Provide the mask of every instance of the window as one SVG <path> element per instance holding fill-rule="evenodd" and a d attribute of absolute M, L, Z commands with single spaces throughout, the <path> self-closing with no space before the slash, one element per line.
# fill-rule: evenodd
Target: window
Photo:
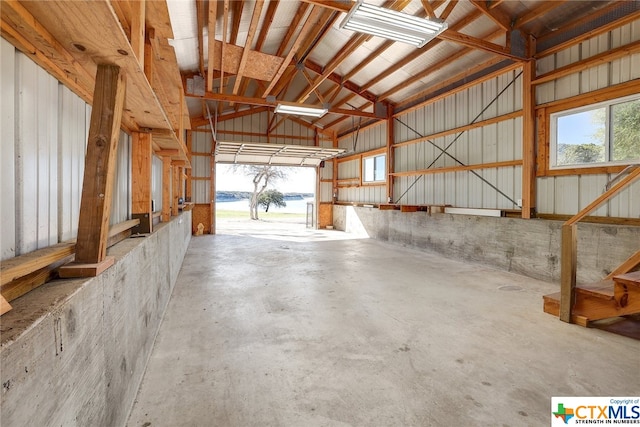
<path fill-rule="evenodd" d="M 386 179 L 386 155 L 375 155 L 377 156 L 363 157 L 363 182 L 384 182 Z"/>
<path fill-rule="evenodd" d="M 622 163 L 640 160 L 640 97 L 636 95 L 576 109 L 559 112 L 551 115 L 551 168 L 584 166 L 611 163 Z"/>

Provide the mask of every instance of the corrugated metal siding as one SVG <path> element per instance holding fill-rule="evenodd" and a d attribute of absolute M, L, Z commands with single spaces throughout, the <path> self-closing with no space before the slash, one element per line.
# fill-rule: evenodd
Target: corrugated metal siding
<path fill-rule="evenodd" d="M 522 108 L 522 77 L 517 69 L 400 116 L 395 126 L 395 139 L 397 143 L 440 132 L 517 111 Z M 395 172 L 401 172 L 460 165 L 455 159 L 467 165 L 522 159 L 522 118 L 514 118 L 464 132 L 440 137 L 395 149 Z M 394 181 L 394 201 L 404 204 L 449 204 L 461 207 L 514 209 L 513 203 L 472 172 L 462 171 L 447 173 L 399 178 Z M 514 200 L 521 197 L 521 166 L 478 170 L 477 174 Z"/>
<path fill-rule="evenodd" d="M 1 119 L 2 131 L 0 166 L 2 171 L 1 198 L 1 259 L 6 259 L 76 237 L 77 233 L 85 156 L 91 108 L 83 101 L 5 40 L 0 39 L 2 97 Z M 118 159 L 117 183 L 115 188 L 112 221 L 128 220 L 130 201 L 130 141 L 127 135 L 122 133 Z"/>
<path fill-rule="evenodd" d="M 361 153 L 386 146 L 387 134 L 387 126 L 386 121 L 378 125 L 369 127 L 353 133 L 338 140 L 338 147 L 345 149 L 347 154 L 354 153 Z M 358 123 L 358 117 L 352 122 L 357 129 Z"/>
<path fill-rule="evenodd" d="M 121 131 L 119 140 L 117 153 L 113 199 L 111 209 L 110 226 L 128 220 L 131 216 L 131 159 L 131 137 L 126 133 Z"/>
<path fill-rule="evenodd" d="M 619 59 L 540 85 L 536 93 L 538 104 L 550 102 L 608 87 L 617 84 L 640 78 L 640 54 L 636 53 L 627 57 Z M 545 177 L 537 179 L 538 212 L 545 213 L 572 215 L 578 212 L 601 194 L 606 183 L 612 176 L 601 174 L 593 175 Z M 537 73 L 542 74 L 577 61 L 582 60 L 632 42 L 640 40 L 640 19 L 631 23 L 583 42 L 577 45 L 541 59 L 537 61 Z M 635 183 L 593 213 L 593 215 L 637 218 L 640 217 L 640 183 Z"/>
<path fill-rule="evenodd" d="M 198 153 L 211 153 L 212 149 L 212 140 L 211 133 L 207 132 L 192 132 L 192 151 Z M 196 203 L 209 203 L 209 192 L 210 184 L 209 180 L 197 180 L 192 180 L 192 201 Z M 210 157 L 206 156 L 192 156 L 192 178 L 197 178 L 210 177 Z"/>
<path fill-rule="evenodd" d="M 163 187 L 162 188 L 163 180 L 163 160 L 157 156 L 153 156 L 152 165 L 152 198 L 154 205 L 154 211 L 161 211 L 162 209 L 163 197 L 162 199 Z"/>
<path fill-rule="evenodd" d="M 15 173 L 14 164 L 15 150 L 14 146 L 15 132 L 14 126 L 15 120 L 14 100 L 15 96 L 15 48 L 4 40 L 0 38 L 0 87 L 2 95 L 2 103 L 0 103 L 0 213 L 0 260 L 15 257 L 16 224 Z"/>

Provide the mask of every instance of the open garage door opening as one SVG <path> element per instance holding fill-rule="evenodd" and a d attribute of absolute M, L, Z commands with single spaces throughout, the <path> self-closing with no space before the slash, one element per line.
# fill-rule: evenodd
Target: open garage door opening
<path fill-rule="evenodd" d="M 268 229 L 285 230 L 291 231 L 317 228 L 317 175 L 315 167 L 293 166 L 277 166 L 265 164 L 231 164 L 217 163 L 216 168 L 216 182 L 215 217 L 217 234 L 240 234 Z"/>

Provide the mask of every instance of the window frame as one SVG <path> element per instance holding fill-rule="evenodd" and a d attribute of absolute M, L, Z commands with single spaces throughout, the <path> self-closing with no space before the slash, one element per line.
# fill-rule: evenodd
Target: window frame
<path fill-rule="evenodd" d="M 387 152 L 383 153 L 377 153 L 369 155 L 363 155 L 361 161 L 362 172 L 361 175 L 361 181 L 363 185 L 372 185 L 377 184 L 386 183 L 387 179 L 387 169 L 386 160 Z M 384 166 L 384 170 L 382 179 L 376 179 L 376 159 L 380 157 L 384 158 L 383 164 Z M 373 159 L 373 180 L 365 180 L 367 170 L 366 163 L 368 159 Z"/>
<path fill-rule="evenodd" d="M 613 98 L 600 102 L 583 105 L 577 107 L 564 109 L 555 109 L 556 111 L 549 112 L 547 116 L 549 133 L 548 146 L 548 161 L 546 165 L 549 171 L 557 171 L 594 168 L 613 167 L 630 164 L 636 162 L 632 160 L 611 160 L 613 149 L 613 129 L 611 125 L 612 119 L 612 107 L 619 104 L 636 101 L 640 101 L 640 94 L 633 94 L 625 96 Z M 603 108 L 606 108 L 605 117 L 605 162 L 599 162 L 557 165 L 558 121 L 559 118 Z"/>

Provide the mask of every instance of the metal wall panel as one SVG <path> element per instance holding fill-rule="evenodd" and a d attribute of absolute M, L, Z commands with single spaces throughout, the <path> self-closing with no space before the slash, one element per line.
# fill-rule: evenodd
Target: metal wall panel
<path fill-rule="evenodd" d="M 57 167 L 57 142 L 58 82 L 23 54 L 17 53 L 16 62 L 16 91 L 15 95 L 16 121 L 15 135 L 16 207 L 16 255 L 28 252 L 57 243 L 57 226 L 51 227 L 50 214 L 55 217 L 57 213 L 57 188 L 50 185 L 56 185 Z"/>
<path fill-rule="evenodd" d="M 163 197 L 162 199 L 163 189 L 163 161 L 161 158 L 154 155 L 152 162 L 152 198 L 154 205 L 154 211 L 161 211 L 162 209 Z"/>
<path fill-rule="evenodd" d="M 114 181 L 114 190 L 111 209 L 110 224 L 113 225 L 131 219 L 131 138 L 127 133 L 121 131 L 119 141 L 116 160 L 116 167 Z"/>
<path fill-rule="evenodd" d="M 538 103 L 550 102 L 608 87 L 617 84 L 640 78 L 640 54 L 634 54 L 627 57 L 615 60 L 538 86 L 536 90 L 536 99 Z M 582 175 L 545 177 L 537 179 L 537 190 L 538 212 L 545 213 L 573 215 L 586 206 L 602 193 L 606 183 L 611 177 L 604 174 L 598 175 Z M 587 40 L 577 45 L 548 56 L 537 61 L 537 73 L 542 74 L 564 66 L 630 43 L 640 40 L 640 19 L 631 23 Z M 640 218 L 639 196 L 640 192 L 640 183 L 634 183 L 631 187 L 622 192 L 591 215 Z"/>
<path fill-rule="evenodd" d="M 192 132 L 192 147 L 191 151 L 195 153 L 210 153 L 212 150 L 211 146 L 212 142 L 211 133 L 209 132 Z"/>
<path fill-rule="evenodd" d="M 417 138 L 418 134 L 410 129 L 418 130 L 423 135 L 432 134 L 516 111 L 522 109 L 522 79 L 519 69 L 504 74 L 401 116 L 395 127 L 395 139 L 397 143 Z M 521 159 L 522 119 L 516 118 L 454 134 L 397 148 L 395 152 L 395 172 L 457 166 L 461 164 L 469 165 Z M 449 204 L 454 206 L 482 208 L 514 208 L 514 204 L 491 186 L 497 187 L 513 200 L 521 197 L 521 186 L 514 183 L 521 182 L 521 168 L 507 167 L 480 170 L 476 172 L 485 182 L 472 172 L 464 171 L 398 178 L 394 184 L 395 202 L 403 204 Z"/>
<path fill-rule="evenodd" d="M 14 47 L 5 40 L 0 38 L 0 93 L 2 93 L 2 103 L 0 103 L 0 232 L 0 260 L 4 260 L 15 256 L 16 248 L 15 244 L 16 240 L 16 219 L 15 215 L 16 209 L 15 174 L 14 154 L 15 148 L 15 132 L 14 128 L 15 118 L 15 51 Z"/>
<path fill-rule="evenodd" d="M 2 38 L 1 43 L 2 121 L 2 138 L 0 162 L 2 173 L 2 235 L 1 258 L 6 259 L 57 243 L 75 238 L 77 234 L 85 157 L 91 109 L 85 102 L 60 83 L 26 56 L 19 52 Z M 117 166 L 111 218 L 112 223 L 128 220 L 130 211 L 130 138 L 122 132 L 117 157 Z"/>

